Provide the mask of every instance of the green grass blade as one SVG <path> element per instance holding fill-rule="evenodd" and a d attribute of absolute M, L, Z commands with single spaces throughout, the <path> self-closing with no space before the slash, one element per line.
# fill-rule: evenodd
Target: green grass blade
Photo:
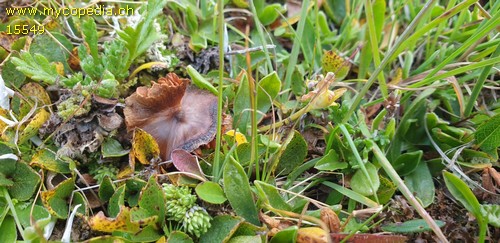
<path fill-rule="evenodd" d="M 222 94 L 223 90 L 224 66 L 224 29 L 224 16 L 223 12 L 224 8 L 223 0 L 217 0 L 218 20 L 219 24 L 218 29 L 219 33 L 219 73 L 218 96 L 217 123 L 216 144 L 212 173 L 215 182 L 217 183 L 220 179 L 222 172 L 222 168 L 220 162 L 221 141 L 222 133 L 221 135 L 222 125 L 222 111 L 223 101 Z"/>
<path fill-rule="evenodd" d="M 389 52 L 384 58 L 379 66 L 375 70 L 362 89 L 356 96 L 349 110 L 346 114 L 342 122 L 344 123 L 347 122 L 354 112 L 358 107 L 361 101 L 368 91 L 374 82 L 378 75 L 389 62 L 393 56 L 399 54 L 398 50 L 412 32 L 418 23 L 426 13 L 432 9 L 431 7 L 436 0 L 431 0 L 426 4 L 401 35 L 396 42 Z"/>
<path fill-rule="evenodd" d="M 480 93 L 482 89 L 486 79 L 490 72 L 494 64 L 490 64 L 492 65 L 485 66 L 482 71 L 472 91 L 472 93 L 467 104 L 464 112 L 464 116 L 467 117 L 471 114 L 474 104 L 479 96 Z M 500 54 L 500 44 L 499 42 L 495 51 L 491 56 L 491 58 L 495 58 L 499 56 Z"/>
<path fill-rule="evenodd" d="M 340 193 L 354 200 L 367 206 L 372 208 L 380 206 L 379 205 L 379 204 L 372 200 L 356 192 L 331 182 L 327 181 L 326 180 L 323 184 L 333 189 L 338 191 Z"/>
<path fill-rule="evenodd" d="M 449 63 L 456 57 L 472 46 L 476 42 L 481 39 L 485 37 L 487 33 L 488 33 L 500 25 L 500 10 L 488 21 L 483 23 L 483 25 L 477 29 L 476 33 L 475 33 L 465 42 L 456 50 L 445 59 L 438 64 L 433 71 L 432 71 L 425 77 L 430 77 L 434 75 L 439 71 L 446 65 Z"/>
<path fill-rule="evenodd" d="M 369 35 L 370 45 L 372 52 L 374 63 L 376 67 L 380 66 L 379 45 L 378 37 L 380 34 L 377 35 L 376 31 L 380 30 L 376 28 L 376 17 L 380 18 L 380 16 L 374 16 L 374 8 L 370 0 L 365 0 L 365 8 L 366 12 Z M 378 77 L 379 84 L 383 97 L 387 97 L 388 93 L 387 87 L 384 76 L 383 72 L 379 72 Z M 384 18 L 382 14 L 382 18 L 381 22 L 383 23 Z M 378 22 L 380 22 L 379 18 Z"/>
<path fill-rule="evenodd" d="M 344 135 L 351 149 L 361 170 L 368 181 L 367 182 L 370 186 L 374 192 L 373 196 L 374 196 L 376 202 L 378 203 L 377 190 L 379 188 L 375 188 L 374 183 L 371 179 L 371 178 L 365 166 L 354 143 L 354 142 L 351 137 L 344 124 L 340 124 L 339 127 L 341 131 Z"/>
<path fill-rule="evenodd" d="M 297 32 L 294 38 L 294 44 L 292 48 L 291 54 L 290 54 L 288 66 L 286 70 L 286 74 L 285 79 L 284 86 L 283 90 L 287 90 L 290 88 L 291 84 L 291 80 L 297 61 L 300 49 L 301 49 L 300 41 L 303 33 L 304 31 L 305 22 L 307 21 L 307 17 L 304 17 L 299 20 L 297 31 Z M 307 11 L 310 1 L 311 0 L 305 0 L 302 2 L 302 6 L 300 16 L 307 16 Z"/>

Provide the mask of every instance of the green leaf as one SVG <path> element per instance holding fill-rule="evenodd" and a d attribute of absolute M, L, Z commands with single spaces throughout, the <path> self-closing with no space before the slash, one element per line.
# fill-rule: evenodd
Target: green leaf
<path fill-rule="evenodd" d="M 240 164 L 235 161 L 234 159 L 230 159 L 226 164 L 223 171 L 224 191 L 228 199 L 230 204 L 236 213 L 237 215 L 241 216 L 247 220 L 247 221 L 256 225 L 260 225 L 258 217 L 258 212 L 253 199 L 252 194 L 250 187 L 248 178 L 246 174 Z"/>
<path fill-rule="evenodd" d="M 385 204 L 390 201 L 395 192 L 397 188 L 397 186 L 389 179 L 381 175 L 379 176 L 380 182 L 380 186 L 377 192 L 378 199 L 380 204 Z"/>
<path fill-rule="evenodd" d="M 233 122 L 233 127 L 238 128 L 241 133 L 246 134 L 247 128 L 249 126 L 250 118 L 250 113 L 248 110 L 250 107 L 250 95 L 248 79 L 247 75 L 244 74 L 241 79 L 234 101 L 233 106 L 234 115 Z"/>
<path fill-rule="evenodd" d="M 77 210 L 78 213 L 82 215 L 88 215 L 88 199 L 84 197 L 82 193 L 80 192 L 74 192 L 73 195 L 71 203 L 71 209 L 72 211 L 75 207 L 77 205 L 81 204 L 81 205 Z"/>
<path fill-rule="evenodd" d="M 181 231 L 174 231 L 169 234 L 168 239 L 167 238 L 168 243 L 193 243 L 193 240 L 185 233 Z"/>
<path fill-rule="evenodd" d="M 190 44 L 194 49 L 194 50 L 199 51 L 207 48 L 207 38 L 202 34 L 198 32 L 196 32 L 191 35 Z"/>
<path fill-rule="evenodd" d="M 0 159 L 0 165 L 1 163 L 0 169 L 0 173 L 2 173 L 7 176 L 11 175 L 16 169 L 16 164 L 17 164 L 16 160 L 12 159 Z M 6 145 L 2 143 L 0 143 L 0 154 L 3 155 L 8 154 L 12 154 L 12 150 Z"/>
<path fill-rule="evenodd" d="M 381 40 L 382 42 L 381 37 L 384 25 L 385 19 L 386 5 L 386 1 L 384 0 L 376 0 L 373 5 L 373 11 L 375 26 L 375 30 L 377 37 L 377 39 L 380 44 Z"/>
<path fill-rule="evenodd" d="M 87 20 L 83 22 L 81 26 L 84 39 L 87 44 L 88 50 L 90 54 L 95 62 L 96 65 L 100 65 L 101 61 L 99 57 L 97 29 L 95 22 L 93 18 L 88 18 Z"/>
<path fill-rule="evenodd" d="M 147 185 L 143 189 L 138 203 L 140 208 L 146 212 L 146 217 L 158 216 L 158 222 L 161 222 L 162 226 L 165 222 L 165 214 L 166 208 L 165 206 L 166 202 L 165 195 L 161 186 L 158 184 L 155 176 L 151 176 L 149 180 Z"/>
<path fill-rule="evenodd" d="M 321 158 L 321 159 L 317 161 L 314 167 L 316 169 L 324 171 L 326 170 L 329 171 L 333 171 L 341 169 L 344 169 L 348 167 L 348 163 L 345 162 L 341 162 L 339 157 L 337 153 L 334 149 L 330 149 L 327 154 L 322 157 Z"/>
<path fill-rule="evenodd" d="M 252 235 L 254 236 L 248 235 L 244 235 L 240 236 L 237 236 L 232 238 L 227 242 L 230 243 L 261 243 L 262 241 L 261 236 L 257 235 Z"/>
<path fill-rule="evenodd" d="M 285 149 L 280 157 L 279 162 L 275 171 L 281 174 L 286 175 L 293 171 L 294 169 L 302 164 L 307 155 L 308 148 L 307 143 L 303 137 L 299 132 L 295 130 L 293 135 L 285 144 Z"/>
<path fill-rule="evenodd" d="M 324 6 L 325 11 L 330 18 L 338 25 L 341 25 L 345 18 L 348 13 L 346 9 L 346 2 L 343 0 L 326 0 Z"/>
<path fill-rule="evenodd" d="M 272 239 L 271 237 L 270 243 L 280 243 L 284 242 L 295 243 L 297 238 L 298 231 L 298 227 L 296 226 L 292 226 L 278 232 Z"/>
<path fill-rule="evenodd" d="M 42 206 L 38 205 L 24 205 L 24 207 L 18 206 L 21 204 L 17 204 L 19 205 L 16 205 L 16 212 L 18 217 L 21 224 L 24 228 L 31 226 L 31 218 L 32 218 L 36 221 L 48 218 L 50 218 L 50 215 L 47 209 Z"/>
<path fill-rule="evenodd" d="M 466 183 L 452 173 L 443 170 L 443 174 L 446 185 L 451 194 L 459 201 L 463 204 L 466 209 L 474 215 L 478 221 L 483 221 L 483 217 L 481 213 L 481 208 L 479 202 L 471 190 Z"/>
<path fill-rule="evenodd" d="M 110 217 L 116 217 L 120 211 L 121 206 L 123 206 L 124 205 L 125 185 L 123 185 L 117 188 L 117 189 L 111 197 L 110 196 L 108 207 L 108 213 Z"/>
<path fill-rule="evenodd" d="M 281 82 L 276 71 L 272 72 L 264 77 L 258 82 L 257 93 L 257 108 L 260 112 L 257 115 L 257 120 L 260 121 L 264 115 L 269 110 L 272 105 L 273 100 L 277 97 L 281 89 Z"/>
<path fill-rule="evenodd" d="M 156 30 L 153 23 L 154 19 L 161 13 L 167 1 L 165 0 L 154 0 L 148 2 L 147 6 L 146 11 L 142 13 L 142 19 L 140 23 L 134 28 L 128 26 L 122 31 L 117 31 L 117 33 L 120 37 L 126 44 L 126 48 L 128 49 L 130 57 L 127 61 L 127 67 L 129 67 L 133 60 L 142 54 L 156 41 L 161 37 Z"/>
<path fill-rule="evenodd" d="M 7 59 L 3 66 L 1 73 L 2 77 L 4 80 L 7 87 L 14 88 L 19 88 L 25 83 L 26 77 L 23 73 L 16 69 L 16 65 L 12 62 L 12 58 L 15 57 L 19 58 L 19 53 L 15 52 L 13 53 L 12 53 L 9 59 Z"/>
<path fill-rule="evenodd" d="M 69 206 L 67 201 L 71 195 L 75 185 L 75 178 L 70 178 L 57 185 L 54 189 L 46 191 L 41 192 L 41 198 L 44 205 L 51 214 L 56 217 L 62 219 L 67 219 L 68 215 Z"/>
<path fill-rule="evenodd" d="M 428 168 L 427 163 L 421 162 L 414 171 L 406 176 L 404 181 L 410 191 L 416 196 L 420 199 L 424 208 L 427 207 L 433 203 L 435 192 L 434 182 L 433 181 L 432 176 Z"/>
<path fill-rule="evenodd" d="M 116 140 L 112 138 L 106 138 L 102 145 L 101 146 L 101 153 L 103 157 L 104 158 L 108 158 L 121 157 L 128 154 L 129 150 L 124 149 L 120 143 Z"/>
<path fill-rule="evenodd" d="M 257 110 L 259 111 L 257 114 L 257 120 L 262 120 L 263 114 L 267 113 L 272 104 L 273 101 L 278 94 L 281 88 L 281 82 L 276 72 L 273 72 L 262 78 L 258 83 L 256 100 L 257 98 Z M 250 90 L 247 76 L 245 74 L 241 79 L 235 99 L 234 104 L 234 126 L 238 128 L 241 133 L 245 134 L 251 118 L 251 113 L 249 110 L 251 106 L 250 101 Z"/>
<path fill-rule="evenodd" d="M 264 182 L 255 180 L 254 183 L 258 191 L 259 198 L 263 201 L 268 203 L 274 208 L 280 209 L 282 210 L 291 211 L 292 209 L 290 205 L 282 198 L 277 189 L 273 186 Z"/>
<path fill-rule="evenodd" d="M 138 205 L 139 196 L 142 189 L 142 188 L 148 183 L 144 181 L 136 178 L 132 179 L 127 180 L 125 184 L 126 184 L 125 197 L 130 207 L 134 207 Z"/>
<path fill-rule="evenodd" d="M 0 172 L 0 187 L 9 187 L 13 185 L 14 183 L 14 182 L 6 177 L 5 174 L 4 174 Z"/>
<path fill-rule="evenodd" d="M 497 114 L 489 119 L 489 120 L 480 125 L 477 129 L 475 133 L 476 144 L 486 151 L 490 151 L 496 149 L 500 146 L 500 114 Z"/>
<path fill-rule="evenodd" d="M 189 64 L 186 68 L 186 70 L 192 81 L 194 85 L 196 85 L 198 88 L 207 90 L 216 95 L 218 94 L 218 90 L 209 82 L 195 69 L 190 65 Z"/>
<path fill-rule="evenodd" d="M 70 75 L 67 76 L 69 77 L 65 77 L 61 79 L 61 84 L 65 87 L 69 88 L 73 88 L 76 84 L 81 83 L 84 81 L 83 75 L 82 72 L 80 72 Z"/>
<path fill-rule="evenodd" d="M 266 26 L 269 25 L 275 21 L 279 16 L 282 11 L 283 13 L 283 9 L 281 5 L 279 4 L 270 4 L 272 5 L 265 6 L 263 10 L 263 11 L 258 12 L 258 16 L 260 21 L 262 25 Z"/>
<path fill-rule="evenodd" d="M 17 231 L 13 216 L 8 215 L 3 221 L 0 226 L 0 242 L 16 242 L 17 238 Z"/>
<path fill-rule="evenodd" d="M 426 221 L 422 219 L 413 219 L 415 220 L 411 220 L 401 223 L 394 223 L 387 225 L 381 227 L 385 231 L 396 233 L 417 233 L 421 232 L 430 231 L 432 230 L 428 225 Z M 439 220 L 435 220 L 435 221 L 438 226 L 439 227 L 443 227 L 445 224 L 445 222 Z"/>
<path fill-rule="evenodd" d="M 12 57 L 12 62 L 17 66 L 16 68 L 21 72 L 32 79 L 38 81 L 42 81 L 49 85 L 54 84 L 56 80 L 60 77 L 56 70 L 56 66 L 54 63 L 50 63 L 43 55 L 36 53 L 32 56 L 29 52 L 23 52 L 20 54 L 20 58 Z"/>
<path fill-rule="evenodd" d="M 55 32 L 51 32 L 51 36 L 47 35 L 36 35 L 34 39 L 29 48 L 29 52 L 33 55 L 38 54 L 44 56 L 49 62 L 54 63 L 61 63 L 65 71 L 70 69 L 67 61 L 70 56 L 70 53 L 73 47 L 73 45 L 63 34 Z"/>
<path fill-rule="evenodd" d="M 195 8 L 187 7 L 185 10 L 185 18 L 188 32 L 192 34 L 198 31 L 198 19 L 194 11 Z"/>
<path fill-rule="evenodd" d="M 107 70 L 106 69 L 102 75 L 102 79 L 100 83 L 98 85 L 96 92 L 98 96 L 106 98 L 117 98 L 118 94 L 117 90 L 118 90 L 119 83 L 115 78 L 113 74 Z"/>
<path fill-rule="evenodd" d="M 69 168 L 69 164 L 59 159 L 56 159 L 56 154 L 53 152 L 47 149 L 42 149 L 37 152 L 33 156 L 30 163 L 30 166 L 37 166 L 43 169 L 51 171 L 58 173 L 70 173 L 71 171 Z"/>
<path fill-rule="evenodd" d="M 138 233 L 122 232 L 117 231 L 112 233 L 114 234 L 112 235 L 120 236 L 124 238 L 133 242 L 155 242 L 161 238 L 162 236 L 156 227 L 152 226 L 153 225 L 149 225 L 145 227 Z"/>
<path fill-rule="evenodd" d="M 211 222 L 211 226 L 209 230 L 204 234 L 200 238 L 200 242 L 227 242 L 238 228 L 243 221 L 243 218 L 227 215 L 222 215 L 220 216 L 216 216 Z"/>
<path fill-rule="evenodd" d="M 404 176 L 409 174 L 415 170 L 420 163 L 423 153 L 422 149 L 417 151 L 411 152 L 409 152 L 401 155 L 393 162 L 393 166 L 400 176 Z"/>
<path fill-rule="evenodd" d="M 264 232 L 267 230 L 266 226 L 257 226 L 251 223 L 244 221 L 239 226 L 232 236 L 234 237 L 239 236 L 248 236 L 261 235 L 260 232 Z"/>
<path fill-rule="evenodd" d="M 198 184 L 195 190 L 200 199 L 212 204 L 220 204 L 224 203 L 227 199 L 224 194 L 224 192 L 220 185 L 214 182 L 208 181 Z"/>
<path fill-rule="evenodd" d="M 402 118 L 396 131 L 391 141 L 390 146 L 387 152 L 387 159 L 391 162 L 396 160 L 401 153 L 402 147 L 405 139 L 409 139 L 406 136 L 408 131 L 411 124 L 410 120 L 418 116 L 423 110 L 423 116 L 425 116 L 420 119 L 425 119 L 426 105 L 425 107 L 427 97 L 434 93 L 435 89 L 430 88 L 423 91 L 414 99 L 409 107 L 406 111 Z"/>
<path fill-rule="evenodd" d="M 115 186 L 109 176 L 106 175 L 103 179 L 99 187 L 98 195 L 100 199 L 104 202 L 106 202 L 111 198 L 115 191 Z"/>
<path fill-rule="evenodd" d="M 101 57 L 101 61 L 104 68 L 108 71 L 114 75 L 118 81 L 122 81 L 129 76 L 129 72 L 127 64 L 124 60 L 128 60 L 130 55 L 128 50 L 125 46 L 125 43 L 120 40 L 116 39 L 109 42 L 104 43 L 104 51 Z"/>
<path fill-rule="evenodd" d="M 483 216 L 488 222 L 490 224 L 498 228 L 500 227 L 500 205 L 496 204 L 494 205 L 481 205 L 481 213 Z"/>
<path fill-rule="evenodd" d="M 35 240 L 39 240 L 41 236 L 40 235 L 40 229 L 47 229 L 51 227 L 50 223 L 55 223 L 57 219 L 54 218 L 49 215 L 49 217 L 43 218 L 40 219 L 35 222 L 35 224 L 25 228 L 24 233 L 24 240 L 31 242 L 39 242 Z"/>
<path fill-rule="evenodd" d="M 89 77 L 94 80 L 100 80 L 101 77 L 104 71 L 104 68 L 100 62 L 95 60 L 93 56 L 88 53 L 86 48 L 85 45 L 80 45 L 78 48 L 78 55 L 80 59 L 80 66 L 87 76 L 85 77 Z M 73 83 L 74 81 L 70 82 L 66 81 L 65 83 Z"/>
<path fill-rule="evenodd" d="M 365 166 L 369 176 L 373 185 L 371 185 L 367 182 L 369 181 L 361 169 L 358 169 L 354 174 L 352 178 L 350 183 L 352 190 L 362 195 L 366 196 L 370 196 L 374 194 L 378 189 L 380 185 L 380 182 L 378 174 L 377 169 L 372 163 L 366 163 Z"/>
<path fill-rule="evenodd" d="M 16 162 L 16 169 L 14 173 L 10 175 L 14 183 L 15 184 L 8 189 L 10 196 L 20 201 L 25 201 L 31 198 L 32 195 L 36 192 L 38 188 L 38 184 L 40 183 L 40 178 L 39 174 L 35 171 L 28 165 L 22 162 Z"/>

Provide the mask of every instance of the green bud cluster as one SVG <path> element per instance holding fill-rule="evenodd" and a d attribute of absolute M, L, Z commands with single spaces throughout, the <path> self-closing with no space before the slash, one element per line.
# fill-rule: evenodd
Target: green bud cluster
<path fill-rule="evenodd" d="M 97 184 L 101 184 L 105 176 L 111 177 L 109 178 L 112 180 L 113 180 L 117 179 L 117 175 L 119 171 L 115 166 L 108 164 L 110 165 L 103 165 L 97 166 L 93 169 L 90 172 L 90 173 L 97 182 Z"/>
<path fill-rule="evenodd" d="M 180 222 L 184 217 L 186 213 L 189 209 L 195 205 L 196 200 L 196 196 L 191 194 L 191 189 L 186 186 L 178 187 L 171 184 L 163 184 L 163 190 L 166 196 L 167 202 L 167 216 L 169 220 L 174 220 Z"/>
<path fill-rule="evenodd" d="M 210 222 L 211 218 L 204 208 L 201 207 L 196 205 L 189 209 L 185 215 L 183 219 L 183 226 L 186 231 L 190 234 L 199 237 L 203 234 L 207 232 L 211 225 Z"/>
<path fill-rule="evenodd" d="M 58 115 L 64 119 L 65 120 L 66 120 L 72 116 L 78 117 L 84 115 L 85 115 L 90 111 L 91 107 L 91 101 L 83 102 L 86 98 L 82 95 L 74 95 L 69 98 L 63 101 L 57 105 L 58 111 Z M 81 107 L 79 106 L 83 103 Z"/>
<path fill-rule="evenodd" d="M 204 208 L 201 207 L 196 204 L 196 196 L 191 194 L 193 190 L 186 186 L 177 187 L 171 184 L 163 184 L 163 190 L 166 196 L 167 202 L 166 211 L 167 219 L 181 223 L 186 233 L 199 237 L 204 233 L 207 232 L 211 225 L 210 222 L 211 218 Z"/>

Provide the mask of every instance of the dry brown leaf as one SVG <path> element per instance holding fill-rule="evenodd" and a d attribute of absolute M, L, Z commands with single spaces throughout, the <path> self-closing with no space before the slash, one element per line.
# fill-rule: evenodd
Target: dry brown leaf
<path fill-rule="evenodd" d="M 327 207 L 325 207 L 321 209 L 320 213 L 320 217 L 323 222 L 329 227 L 330 232 L 335 233 L 339 232 L 341 227 L 341 224 L 338 215 L 331 209 Z"/>

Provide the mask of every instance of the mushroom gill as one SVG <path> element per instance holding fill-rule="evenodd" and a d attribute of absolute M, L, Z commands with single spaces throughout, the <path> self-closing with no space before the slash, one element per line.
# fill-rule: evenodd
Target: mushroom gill
<path fill-rule="evenodd" d="M 164 160 L 170 159 L 170 153 L 175 149 L 183 149 L 187 151 L 192 151 L 200 146 L 208 143 L 213 140 L 216 132 L 217 106 L 217 97 L 208 92 L 189 85 L 190 81 L 187 79 L 181 79 L 176 74 L 170 73 L 165 77 L 161 78 L 150 87 L 138 87 L 135 93 L 125 99 L 126 106 L 124 111 L 127 130 L 130 131 L 137 127 L 141 128 L 153 136 L 159 145 L 161 158 Z"/>

